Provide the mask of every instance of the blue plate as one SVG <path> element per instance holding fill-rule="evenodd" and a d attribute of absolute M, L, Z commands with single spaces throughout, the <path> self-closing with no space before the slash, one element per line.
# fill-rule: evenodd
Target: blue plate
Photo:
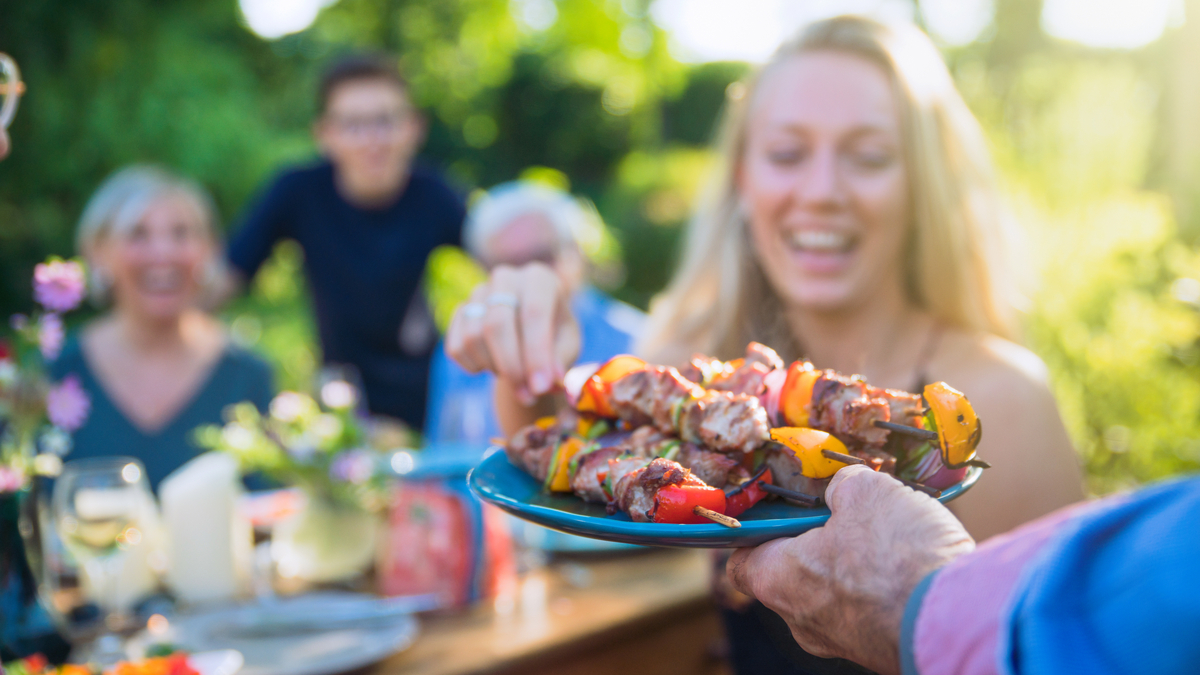
<path fill-rule="evenodd" d="M 544 493 L 538 481 L 510 463 L 503 451 L 497 450 L 486 457 L 468 476 L 469 487 L 483 500 L 497 506 L 519 518 L 574 535 L 630 544 L 687 548 L 732 548 L 754 546 L 773 539 L 795 536 L 822 525 L 830 516 L 829 509 L 794 506 L 777 500 L 761 502 L 739 516 L 742 528 L 728 528 L 717 524 L 685 525 L 632 522 L 625 513 L 608 517 L 604 506 L 586 502 L 572 495 Z M 980 477 L 982 469 L 972 467 L 963 481 L 944 491 L 939 501 L 946 503 L 956 498 L 970 488 Z"/>

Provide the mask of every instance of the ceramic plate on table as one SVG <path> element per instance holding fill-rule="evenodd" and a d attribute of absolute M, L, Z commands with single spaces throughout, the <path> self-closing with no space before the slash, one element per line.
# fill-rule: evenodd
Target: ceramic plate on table
<path fill-rule="evenodd" d="M 418 620 L 410 614 L 390 614 L 380 609 L 388 602 L 368 595 L 338 592 L 322 592 L 248 605 L 225 606 L 172 617 L 166 631 L 152 636 L 144 633 L 134 639 L 131 651 L 146 648 L 155 643 L 171 643 L 198 655 L 202 652 L 229 649 L 240 652 L 245 661 L 237 675 L 325 675 L 358 669 L 380 661 L 411 646 L 417 635 Z M 355 620 L 355 613 L 361 614 L 362 620 Z"/>
<path fill-rule="evenodd" d="M 717 524 L 683 525 L 632 522 L 625 513 L 608 516 L 603 505 L 586 502 L 569 494 L 548 494 L 542 491 L 540 483 L 509 462 L 505 452 L 497 451 L 485 458 L 471 473 L 468 479 L 471 489 L 482 499 L 522 519 L 570 534 L 609 541 L 654 546 L 697 548 L 730 548 L 754 546 L 773 539 L 795 536 L 822 525 L 831 516 L 828 508 L 806 508 L 778 501 L 761 502 L 739 516 L 742 528 L 728 528 Z M 943 491 L 939 501 L 946 503 L 956 498 L 970 488 L 980 477 L 982 469 L 972 467 L 962 482 Z"/>
<path fill-rule="evenodd" d="M 244 656 L 239 652 L 232 649 L 217 650 L 188 654 L 188 665 L 202 675 L 234 675 L 239 672 L 244 664 Z"/>

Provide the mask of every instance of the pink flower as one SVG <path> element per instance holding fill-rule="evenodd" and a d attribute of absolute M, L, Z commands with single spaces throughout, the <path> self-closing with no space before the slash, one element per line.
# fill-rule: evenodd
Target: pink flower
<path fill-rule="evenodd" d="M 21 489 L 24 485 L 24 477 L 19 473 L 7 467 L 0 466 L 0 493 L 15 492 Z"/>
<path fill-rule="evenodd" d="M 82 426 L 90 411 L 90 399 L 80 384 L 78 378 L 74 375 L 68 375 L 62 382 L 51 388 L 46 397 L 47 414 L 52 424 L 72 433 Z"/>
<path fill-rule="evenodd" d="M 38 339 L 39 350 L 47 361 L 51 361 L 57 358 L 62 348 L 65 334 L 62 319 L 57 313 L 47 313 L 41 317 L 39 324 Z"/>
<path fill-rule="evenodd" d="M 75 308 L 83 299 L 86 288 L 83 266 L 75 261 L 65 261 L 57 260 L 35 266 L 34 279 L 34 294 L 37 301 L 51 311 L 65 312 Z"/>
<path fill-rule="evenodd" d="M 351 450 L 335 458 L 330 468 L 330 475 L 334 480 L 356 484 L 363 484 L 373 476 L 375 471 L 373 458 L 369 452 L 361 450 Z"/>

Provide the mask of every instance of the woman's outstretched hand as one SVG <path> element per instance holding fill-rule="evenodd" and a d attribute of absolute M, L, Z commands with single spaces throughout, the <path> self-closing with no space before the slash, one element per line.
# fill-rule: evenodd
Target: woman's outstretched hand
<path fill-rule="evenodd" d="M 899 673 L 899 635 L 905 605 L 915 586 L 929 573 L 974 548 L 975 543 L 955 517 L 937 501 L 902 485 L 890 476 L 855 465 L 838 471 L 825 492 L 832 515 L 826 525 L 794 538 L 775 540 L 751 549 L 738 549 L 726 566 L 735 588 L 756 598 L 785 619 L 799 645 L 814 655 L 847 658 L 879 673 Z"/>
<path fill-rule="evenodd" d="M 445 348 L 448 355 L 470 372 L 490 371 L 507 382 L 525 405 L 532 405 L 537 397 L 553 391 L 561 382 L 566 370 L 577 358 L 581 343 L 579 326 L 571 312 L 569 292 L 553 269 L 543 263 L 532 263 L 521 267 L 500 266 L 493 269 L 488 280 L 473 291 L 470 301 L 459 307 L 453 317 L 445 339 Z"/>

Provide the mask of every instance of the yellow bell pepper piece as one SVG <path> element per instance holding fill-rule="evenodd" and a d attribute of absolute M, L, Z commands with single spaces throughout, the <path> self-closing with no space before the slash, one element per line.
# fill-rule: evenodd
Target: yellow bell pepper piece
<path fill-rule="evenodd" d="M 942 381 L 925 386 L 924 396 L 932 411 L 936 423 L 943 463 L 948 467 L 954 469 L 960 468 L 975 457 L 976 449 L 981 438 L 981 423 L 965 395 Z"/>
<path fill-rule="evenodd" d="M 549 428 L 557 422 L 557 418 L 554 416 L 545 416 L 539 418 L 535 421 L 535 425 L 540 429 L 544 430 Z"/>
<path fill-rule="evenodd" d="M 796 427 L 773 428 L 770 433 L 773 440 L 782 444 L 794 453 L 801 466 L 801 473 L 808 478 L 822 479 L 831 477 L 839 470 L 849 464 L 823 456 L 822 450 L 828 450 L 848 455 L 846 446 L 837 438 L 826 432 L 810 428 Z"/>
<path fill-rule="evenodd" d="M 551 478 L 549 482 L 549 491 L 554 492 L 571 492 L 569 470 L 571 459 L 577 454 L 584 449 L 585 445 L 581 438 L 571 437 L 561 443 L 556 453 L 555 462 L 551 469 Z"/>
<path fill-rule="evenodd" d="M 598 418 L 585 415 L 581 415 L 577 424 L 577 433 L 581 436 L 587 438 L 591 430 L 595 425 L 599 419 Z"/>

